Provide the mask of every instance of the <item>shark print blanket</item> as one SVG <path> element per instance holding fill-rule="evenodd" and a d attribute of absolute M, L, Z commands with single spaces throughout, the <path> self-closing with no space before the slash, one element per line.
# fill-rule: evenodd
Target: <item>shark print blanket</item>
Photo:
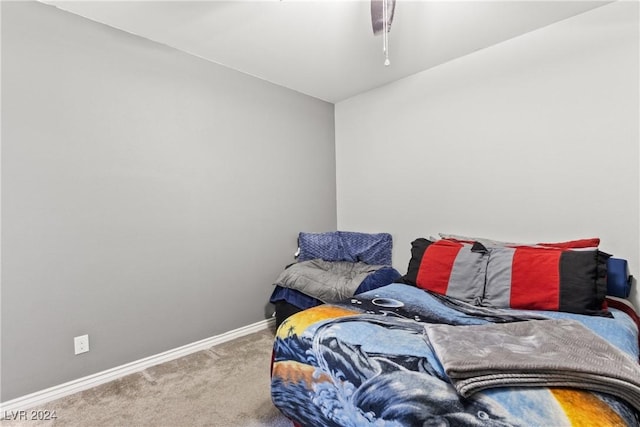
<path fill-rule="evenodd" d="M 459 393 L 425 332 L 433 325 L 470 326 L 555 319 L 576 322 L 616 349 L 633 363 L 639 361 L 638 328 L 633 317 L 620 310 L 611 308 L 612 317 L 589 316 L 559 312 L 494 309 L 473 306 L 402 284 L 392 284 L 334 304 L 318 306 L 291 316 L 278 329 L 274 343 L 271 392 L 274 405 L 298 426 L 412 426 L 572 426 L 587 425 L 610 426 L 640 426 L 640 416 L 632 404 L 625 399 L 584 386 L 544 386 L 524 384 L 493 385 L 464 396 Z M 579 354 L 581 348 L 567 349 L 567 354 Z M 466 348 L 471 358 L 476 352 L 471 348 Z"/>

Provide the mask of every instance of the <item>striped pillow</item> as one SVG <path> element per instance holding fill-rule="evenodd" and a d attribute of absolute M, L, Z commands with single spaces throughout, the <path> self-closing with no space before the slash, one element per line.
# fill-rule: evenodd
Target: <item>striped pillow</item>
<path fill-rule="evenodd" d="M 488 252 L 482 245 L 444 240 L 433 242 L 422 237 L 412 242 L 411 257 L 406 275 L 402 277 L 402 282 L 440 294 L 448 296 L 472 303 L 479 303 L 483 296 Z"/>
<path fill-rule="evenodd" d="M 606 293 L 606 259 L 610 256 L 596 249 L 584 249 L 576 250 L 554 247 L 546 248 L 521 246 L 519 247 L 494 247 L 490 249 L 486 273 L 486 283 L 483 304 L 501 308 L 561 311 L 584 314 L 604 314 L 602 309 Z"/>

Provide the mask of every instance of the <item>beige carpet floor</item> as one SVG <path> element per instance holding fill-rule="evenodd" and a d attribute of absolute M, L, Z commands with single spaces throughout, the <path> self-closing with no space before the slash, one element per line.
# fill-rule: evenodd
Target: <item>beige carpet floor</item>
<path fill-rule="evenodd" d="M 55 411 L 57 420 L 44 422 L 30 421 L 17 422 L 5 420 L 0 422 L 1 427 L 10 426 L 167 426 L 266 427 L 292 427 L 291 423 L 281 415 L 271 402 L 269 370 L 274 331 L 265 330 L 165 363 L 82 392 L 53 401 L 37 409 Z"/>

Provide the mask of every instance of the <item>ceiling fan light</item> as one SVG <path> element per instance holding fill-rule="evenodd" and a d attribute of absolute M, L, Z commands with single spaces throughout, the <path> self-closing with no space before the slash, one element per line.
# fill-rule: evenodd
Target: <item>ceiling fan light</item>
<path fill-rule="evenodd" d="M 374 35 L 378 35 L 383 32 L 385 20 L 383 14 L 383 7 L 385 0 L 371 0 L 371 18 L 372 28 Z M 388 33 L 390 31 L 392 22 L 394 17 L 395 6 L 396 0 L 386 0 L 387 8 L 386 19 L 387 26 L 386 29 Z"/>
<path fill-rule="evenodd" d="M 372 27 L 374 35 L 382 33 L 383 39 L 383 52 L 385 56 L 384 66 L 390 65 L 389 54 L 389 49 L 388 34 L 390 31 L 395 9 L 395 0 L 371 0 L 371 17 Z"/>

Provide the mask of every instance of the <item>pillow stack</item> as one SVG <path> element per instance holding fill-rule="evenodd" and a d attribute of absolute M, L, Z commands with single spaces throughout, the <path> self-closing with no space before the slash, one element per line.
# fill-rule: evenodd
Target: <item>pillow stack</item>
<path fill-rule="evenodd" d="M 502 242 L 490 239 L 441 234 L 441 239 L 416 239 L 412 244 L 412 254 L 407 274 L 403 278 L 403 282 L 437 293 L 453 297 L 473 304 L 501 308 L 562 311 L 583 314 L 607 314 L 604 304 L 607 291 L 607 259 L 611 256 L 598 250 L 600 240 L 596 238 L 563 242 L 526 244 Z"/>

